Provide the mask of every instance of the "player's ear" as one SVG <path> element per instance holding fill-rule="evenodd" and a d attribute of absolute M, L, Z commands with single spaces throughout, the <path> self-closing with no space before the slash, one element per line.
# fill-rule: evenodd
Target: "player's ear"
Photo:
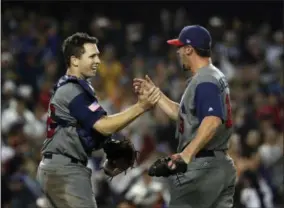
<path fill-rule="evenodd" d="M 77 57 L 73 56 L 70 57 L 70 62 L 72 66 L 78 66 L 79 62 L 79 59 Z"/>
<path fill-rule="evenodd" d="M 192 54 L 193 50 L 193 47 L 189 46 L 188 47 L 187 46 L 185 50 L 187 50 L 185 52 L 187 56 L 188 54 L 188 56 Z"/>

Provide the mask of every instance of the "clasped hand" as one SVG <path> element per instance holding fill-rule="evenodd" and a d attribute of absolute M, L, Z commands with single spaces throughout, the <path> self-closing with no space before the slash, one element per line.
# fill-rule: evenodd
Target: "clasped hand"
<path fill-rule="evenodd" d="M 159 88 L 155 86 L 155 85 L 150 78 L 149 78 L 146 74 L 145 79 L 139 78 L 135 78 L 133 82 L 133 85 L 135 93 L 138 95 L 138 103 L 146 110 L 147 110 L 154 106 L 159 100 L 161 96 L 161 92 Z"/>

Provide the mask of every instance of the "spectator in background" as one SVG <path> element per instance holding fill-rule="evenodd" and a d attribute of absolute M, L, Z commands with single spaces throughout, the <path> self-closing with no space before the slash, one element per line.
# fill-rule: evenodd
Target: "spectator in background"
<path fill-rule="evenodd" d="M 165 202 L 164 201 L 165 194 L 169 194 L 165 192 L 163 183 L 162 182 L 153 180 L 150 176 L 148 176 L 147 170 L 142 170 L 142 171 L 141 175 L 139 175 L 133 178 L 129 184 L 124 192 L 125 200 L 123 203 L 125 203 L 125 201 L 129 204 L 133 204 L 142 208 L 145 207 L 155 207 L 159 208 L 162 207 Z"/>
<path fill-rule="evenodd" d="M 272 167 L 283 155 L 283 138 L 280 137 L 284 135 L 282 135 L 275 130 L 271 127 L 264 132 L 264 141 L 262 145 L 260 145 L 259 150 L 260 158 L 262 162 L 262 163 L 267 169 L 272 168 Z"/>
<path fill-rule="evenodd" d="M 272 191 L 271 190 L 265 181 L 255 173 L 250 171 L 246 171 L 243 176 L 241 183 L 242 189 L 240 195 L 240 204 L 244 206 L 246 208 L 258 207 L 259 208 L 274 208 Z"/>
<path fill-rule="evenodd" d="M 14 97 L 15 97 L 16 90 L 17 88 L 15 83 L 11 80 L 6 80 L 2 87 L 2 97 L 1 97 L 4 102 L 2 102 L 2 106 L 1 111 L 4 109 L 6 109 L 13 106 L 15 107 L 16 105 L 16 101 Z"/>
<path fill-rule="evenodd" d="M 38 101 L 40 104 L 44 109 L 46 112 L 48 109 L 49 101 L 51 97 L 51 92 L 53 88 L 53 82 L 50 80 L 46 80 L 41 83 L 41 85 L 39 95 L 39 99 Z"/>
<path fill-rule="evenodd" d="M 2 126 L 1 127 L 4 134 L 9 132 L 11 128 L 12 125 L 18 122 L 22 122 L 24 123 L 29 122 L 31 125 L 32 121 L 33 123 L 34 117 L 31 111 L 29 111 L 26 107 L 26 102 L 25 102 L 23 97 L 19 96 L 17 96 L 16 99 L 16 104 L 14 107 L 12 106 L 4 110 L 2 114 L 2 121 L 6 121 L 4 122 L 2 122 Z"/>
<path fill-rule="evenodd" d="M 122 77 L 123 73 L 123 71 L 121 63 L 116 59 L 115 54 L 115 49 L 113 46 L 109 45 L 104 48 L 102 57 L 102 61 L 98 71 L 98 73 L 102 79 L 104 84 L 104 87 L 108 96 L 114 99 L 116 98 L 117 90 L 116 90 Z"/>

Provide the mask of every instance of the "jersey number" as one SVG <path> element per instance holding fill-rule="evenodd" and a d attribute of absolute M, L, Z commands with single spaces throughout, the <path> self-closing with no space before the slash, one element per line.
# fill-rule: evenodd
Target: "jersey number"
<path fill-rule="evenodd" d="M 230 100 L 229 94 L 226 94 L 226 98 L 225 102 L 227 111 L 227 119 L 225 124 L 227 128 L 228 128 L 232 127 L 233 123 L 232 118 L 232 110 Z"/>
<path fill-rule="evenodd" d="M 183 134 L 184 132 L 184 120 L 180 115 L 180 119 L 178 120 L 180 120 L 179 125 L 179 133 Z"/>
<path fill-rule="evenodd" d="M 47 137 L 48 139 L 52 138 L 55 133 L 55 130 L 57 126 L 57 123 L 53 120 L 51 116 L 54 115 L 55 115 L 55 108 L 53 104 L 50 104 L 50 108 L 49 106 L 50 113 L 47 119 L 47 123 L 46 121 L 47 127 Z"/>

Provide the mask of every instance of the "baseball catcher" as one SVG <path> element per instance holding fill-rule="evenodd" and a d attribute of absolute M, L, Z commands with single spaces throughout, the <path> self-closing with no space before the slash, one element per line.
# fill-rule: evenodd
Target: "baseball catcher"
<path fill-rule="evenodd" d="M 138 95 L 137 102 L 120 113 L 109 115 L 100 104 L 95 91 L 91 84 L 90 79 L 95 76 L 101 62 L 99 57 L 100 53 L 97 45 L 99 40 L 84 33 L 75 33 L 64 40 L 62 47 L 64 59 L 66 63 L 66 74 L 59 79 L 55 86 L 49 104 L 47 121 L 46 136 L 42 149 L 42 159 L 39 165 L 37 175 L 37 179 L 44 193 L 48 198 L 50 206 L 54 208 L 76 208 L 80 207 L 97 208 L 97 204 L 93 192 L 91 184 L 91 171 L 87 166 L 88 160 L 91 156 L 93 151 L 100 149 L 103 147 L 107 155 L 107 160 L 104 165 L 105 172 L 112 177 L 126 170 L 134 164 L 136 153 L 131 143 L 125 140 L 115 141 L 108 138 L 112 135 L 118 132 L 124 128 L 155 105 L 161 96 L 159 90 L 154 87 L 149 90 L 146 94 Z"/>

